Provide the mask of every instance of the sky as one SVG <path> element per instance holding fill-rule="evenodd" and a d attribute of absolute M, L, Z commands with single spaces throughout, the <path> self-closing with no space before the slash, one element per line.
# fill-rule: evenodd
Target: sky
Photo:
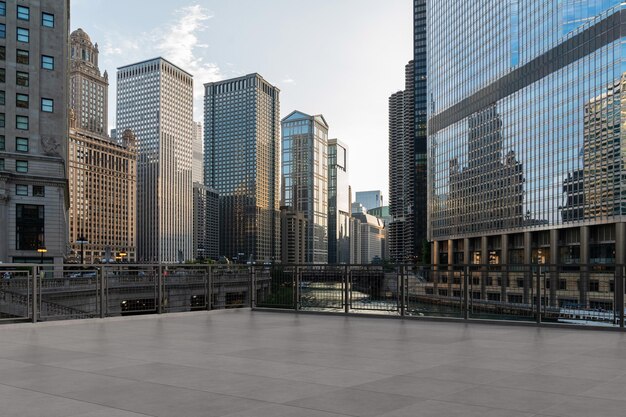
<path fill-rule="evenodd" d="M 202 109 L 203 84 L 256 72 L 280 89 L 281 118 L 296 110 L 311 114 L 323 114 L 330 126 L 329 137 L 341 140 L 349 146 L 349 176 L 353 192 L 380 189 L 388 202 L 388 96 L 404 88 L 404 67 L 412 57 L 412 0 L 125 0 L 71 0 L 71 31 L 82 27 L 99 47 L 100 71 L 109 70 L 109 127 L 115 127 L 116 69 L 121 66 L 161 56 L 194 75 L 194 119 L 203 123 Z"/>

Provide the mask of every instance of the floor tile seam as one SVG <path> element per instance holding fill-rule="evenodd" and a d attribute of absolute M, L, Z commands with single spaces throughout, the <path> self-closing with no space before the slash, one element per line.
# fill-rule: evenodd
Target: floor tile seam
<path fill-rule="evenodd" d="M 377 371 L 365 371 L 348 368 L 336 366 L 315 365 L 305 364 L 304 363 L 285 360 L 280 361 L 271 359 L 258 359 L 266 362 L 277 363 L 287 363 L 296 365 L 311 366 L 324 369 L 336 370 L 337 369 L 354 372 L 360 372 L 373 374 L 380 375 L 383 377 L 396 376 L 396 373 L 384 373 Z M 251 359 L 256 359 L 254 358 L 218 354 L 215 356 L 225 356 L 230 358 Z"/>
<path fill-rule="evenodd" d="M 62 394 L 58 394 L 45 392 L 37 390 L 30 388 L 26 388 L 13 386 L 5 383 L 0 382 L 0 385 L 20 390 L 27 391 L 43 395 L 44 396 L 50 396 L 78 402 L 94 405 L 107 408 L 136 414 L 148 417 L 156 417 L 156 416 L 135 411 L 107 405 L 103 405 L 92 401 L 89 401 L 67 397 Z"/>
<path fill-rule="evenodd" d="M 436 401 L 458 405 L 481 407 L 490 409 L 508 411 L 513 411 L 522 413 L 537 414 L 543 414 L 543 411 L 553 407 L 559 406 L 567 402 L 567 400 L 560 401 L 554 404 L 548 406 L 539 410 L 534 411 L 528 410 L 522 410 L 514 408 L 492 407 L 494 406 L 483 405 L 472 403 L 463 402 L 448 400 L 439 399 L 435 399 L 430 401 Z M 561 393 L 556 395 L 562 395 Z"/>
<path fill-rule="evenodd" d="M 37 366 L 42 366 L 85 374 L 109 378 L 120 379 L 133 382 L 152 383 L 160 385 L 164 385 L 186 389 L 191 389 L 204 392 L 211 392 L 213 391 L 197 390 L 192 388 L 182 387 L 175 385 L 158 383 L 158 382 L 140 379 L 136 379 L 132 377 L 118 376 L 100 373 L 98 371 L 78 370 L 51 365 L 40 365 L 34 364 Z M 330 385 L 312 382 L 301 381 L 276 377 L 262 376 L 237 372 L 219 370 L 218 372 L 225 372 L 246 377 L 254 377 L 279 381 L 287 383 L 300 382 L 312 385 L 316 385 L 329 388 L 346 388 L 342 386 Z M 157 364 L 166 365 L 184 368 L 210 370 L 211 368 L 194 367 L 186 365 L 178 365 L 169 363 L 157 362 L 153 362 L 149 364 Z M 12 368 L 16 370 L 20 368 Z M 110 369 L 117 369 L 115 368 L 107 368 Z"/>

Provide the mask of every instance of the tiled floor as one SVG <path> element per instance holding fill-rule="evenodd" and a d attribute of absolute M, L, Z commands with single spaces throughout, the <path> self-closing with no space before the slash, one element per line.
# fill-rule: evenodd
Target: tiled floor
<path fill-rule="evenodd" d="M 589 417 L 622 417 L 626 415 L 626 335 L 622 333 L 471 324 L 404 321 L 389 319 L 286 314 L 234 310 L 155 316 L 0 326 L 0 417 L 136 417 L 145 416 L 314 417 L 361 416 L 406 417 L 523 417 L 538 416 Z"/>

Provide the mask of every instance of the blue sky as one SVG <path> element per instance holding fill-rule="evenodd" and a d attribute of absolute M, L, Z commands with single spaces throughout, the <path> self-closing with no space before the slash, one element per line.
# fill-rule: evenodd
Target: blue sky
<path fill-rule="evenodd" d="M 110 127 L 115 126 L 115 73 L 117 67 L 160 55 L 194 75 L 195 93 L 195 119 L 202 122 L 202 83 L 256 72 L 281 89 L 281 113 L 283 117 L 295 109 L 311 114 L 323 114 L 330 126 L 329 136 L 346 142 L 350 149 L 350 182 L 354 191 L 381 189 L 387 201 L 388 96 L 404 87 L 404 66 L 412 57 L 412 0 L 175 0 L 165 1 L 143 0 L 72 0 L 71 29 L 83 28 L 100 47 L 100 70 L 109 70 Z"/>

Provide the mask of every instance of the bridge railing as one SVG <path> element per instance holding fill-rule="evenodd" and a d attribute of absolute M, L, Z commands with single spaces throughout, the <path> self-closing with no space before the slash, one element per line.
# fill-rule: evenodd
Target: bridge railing
<path fill-rule="evenodd" d="M 626 269 L 624 265 L 595 264 L 591 265 L 350 265 L 258 265 L 138 264 L 115 263 L 92 265 L 0 264 L 0 320 L 50 320 L 101 317 L 246 307 L 349 314 L 371 314 L 404 317 L 434 317 L 473 320 L 501 320 L 624 328 L 624 300 Z"/>

